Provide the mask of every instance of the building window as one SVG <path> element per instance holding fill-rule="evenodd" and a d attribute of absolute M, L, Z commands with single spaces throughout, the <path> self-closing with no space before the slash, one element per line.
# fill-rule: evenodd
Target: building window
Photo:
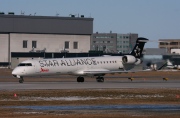
<path fill-rule="evenodd" d="M 120 39 L 123 37 L 121 36 L 116 37 L 119 39 Z"/>
<path fill-rule="evenodd" d="M 96 51 L 98 51 L 98 45 L 96 45 L 95 48 Z"/>
<path fill-rule="evenodd" d="M 69 41 L 65 41 L 65 49 L 69 49 Z"/>
<path fill-rule="evenodd" d="M 178 45 L 178 42 L 171 42 L 170 45 Z"/>
<path fill-rule="evenodd" d="M 76 49 L 78 49 L 78 42 L 74 42 L 73 44 L 73 48 Z"/>
<path fill-rule="evenodd" d="M 27 40 L 23 40 L 23 48 L 27 48 Z"/>
<path fill-rule="evenodd" d="M 37 41 L 32 41 L 32 48 L 37 48 Z"/>

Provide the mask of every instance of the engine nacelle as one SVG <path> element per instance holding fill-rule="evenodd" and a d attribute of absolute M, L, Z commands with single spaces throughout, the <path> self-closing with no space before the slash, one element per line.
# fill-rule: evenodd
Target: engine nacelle
<path fill-rule="evenodd" d="M 176 65 L 175 69 L 176 67 L 179 71 L 180 69 L 180 65 Z"/>
<path fill-rule="evenodd" d="M 136 59 L 135 65 L 138 65 L 142 63 L 142 60 L 140 59 Z"/>
<path fill-rule="evenodd" d="M 157 70 L 157 64 L 151 64 L 151 69 L 153 70 Z"/>
<path fill-rule="evenodd" d="M 126 64 L 134 64 L 137 60 L 134 56 L 130 55 L 126 55 L 122 57 L 122 62 Z"/>

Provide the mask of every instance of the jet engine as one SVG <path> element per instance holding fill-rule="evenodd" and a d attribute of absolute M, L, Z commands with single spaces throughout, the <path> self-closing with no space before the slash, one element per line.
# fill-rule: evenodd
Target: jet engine
<path fill-rule="evenodd" d="M 151 69 L 153 70 L 157 70 L 157 64 L 151 64 Z"/>
<path fill-rule="evenodd" d="M 130 55 L 126 55 L 122 57 L 122 62 L 126 64 L 134 64 L 137 60 L 134 56 Z"/>

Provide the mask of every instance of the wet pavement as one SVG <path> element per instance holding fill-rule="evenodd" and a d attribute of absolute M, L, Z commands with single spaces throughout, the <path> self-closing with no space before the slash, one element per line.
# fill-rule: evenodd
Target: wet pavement
<path fill-rule="evenodd" d="M 71 106 L 67 105 L 69 106 L 18 106 L 2 107 L 5 108 L 10 108 L 23 109 L 40 110 L 126 110 L 124 109 L 129 110 L 138 110 L 155 111 L 165 111 L 163 112 L 170 111 L 176 111 L 180 113 L 180 105 L 87 105 L 79 106 L 81 105 L 75 106 Z"/>

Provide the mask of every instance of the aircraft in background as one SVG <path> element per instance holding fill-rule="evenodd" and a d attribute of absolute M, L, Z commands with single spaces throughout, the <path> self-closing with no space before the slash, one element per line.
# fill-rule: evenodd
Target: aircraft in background
<path fill-rule="evenodd" d="M 144 70 L 148 70 L 151 71 L 149 70 L 154 71 L 163 71 L 161 69 L 167 66 L 167 62 L 165 62 L 160 65 L 158 65 L 158 61 L 152 61 L 154 62 L 149 62 L 146 64 L 146 68 L 144 68 Z"/>
<path fill-rule="evenodd" d="M 142 62 L 140 58 L 145 44 L 148 40 L 149 39 L 143 38 L 138 38 L 136 42 L 136 44 L 130 54 L 121 56 L 113 56 L 91 57 L 71 58 L 60 58 L 44 59 L 34 60 L 36 59 L 27 60 L 22 62 L 12 71 L 12 75 L 15 77 L 19 78 L 19 83 L 23 83 L 24 79 L 23 80 L 24 77 L 33 76 L 41 76 L 56 75 L 67 74 L 74 75 L 78 75 L 77 80 L 77 82 L 84 82 L 84 76 L 96 76 L 97 83 L 98 82 L 104 82 L 104 77 L 102 77 L 106 74 L 113 73 L 125 73 L 130 72 L 129 70 L 133 68 Z"/>
<path fill-rule="evenodd" d="M 167 60 L 167 66 L 165 66 L 169 69 L 178 69 L 179 70 L 180 69 L 180 65 L 173 65 L 171 61 L 168 59 Z"/>

